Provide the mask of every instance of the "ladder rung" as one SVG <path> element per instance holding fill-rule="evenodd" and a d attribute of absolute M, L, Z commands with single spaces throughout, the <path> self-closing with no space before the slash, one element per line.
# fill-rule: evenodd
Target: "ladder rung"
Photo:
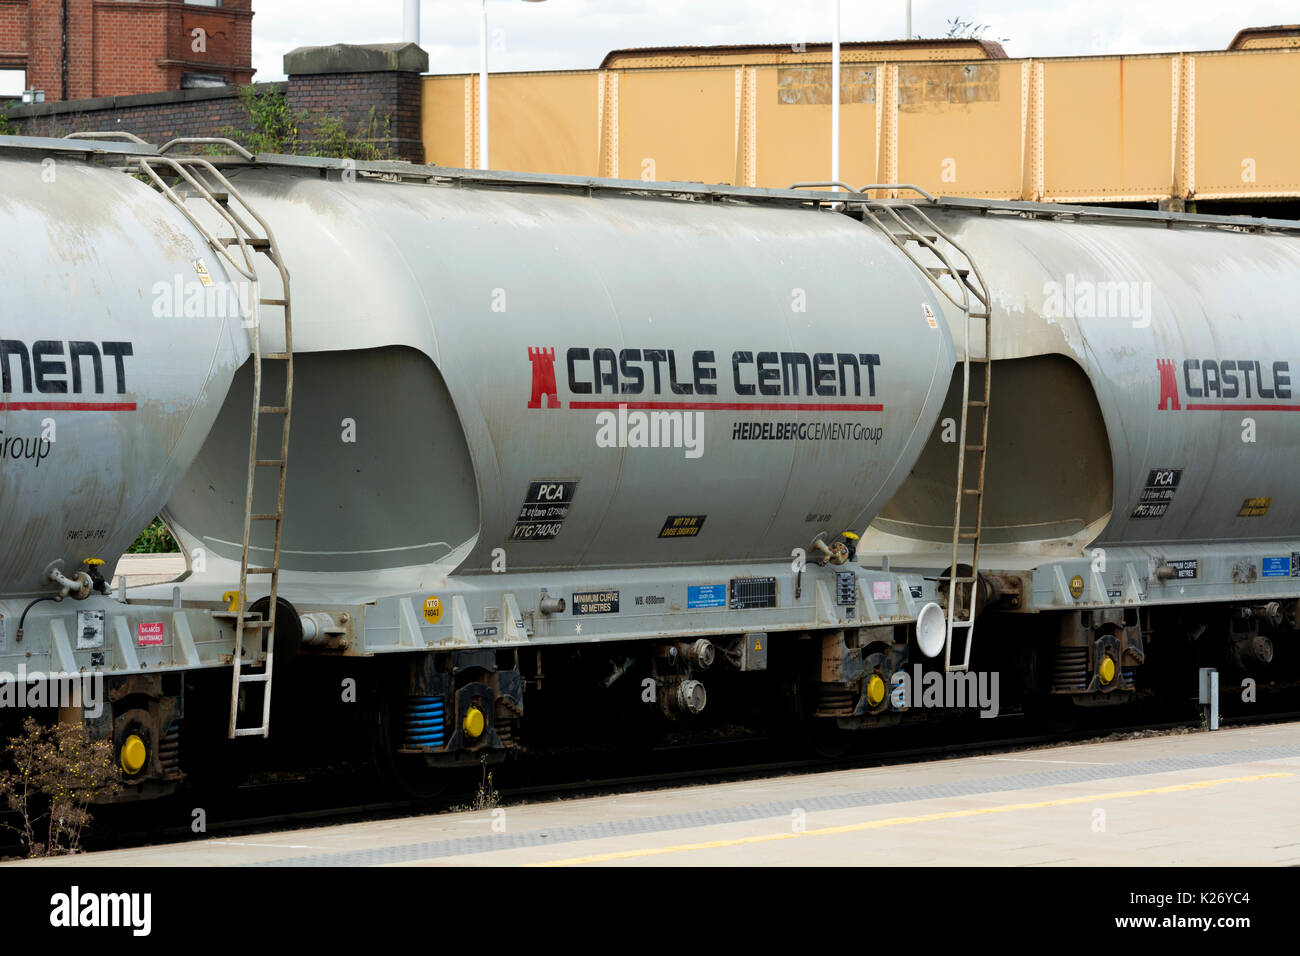
<path fill-rule="evenodd" d="M 287 305 L 287 300 L 283 299 L 259 298 L 259 304 L 271 306 L 279 306 L 281 307 Z"/>
<path fill-rule="evenodd" d="M 245 629 L 254 629 L 266 627 L 270 627 L 272 625 L 269 621 L 260 619 L 255 621 L 246 619 L 243 625 Z M 238 617 L 237 612 L 232 616 Z"/>
<path fill-rule="evenodd" d="M 262 355 L 263 360 L 264 359 L 286 361 L 291 358 L 291 353 L 285 352 L 272 352 Z"/>
<path fill-rule="evenodd" d="M 937 278 L 947 275 L 953 275 L 954 272 L 946 267 L 941 266 L 939 267 L 927 267 L 927 271 L 933 276 Z M 955 273 L 958 278 L 966 278 L 970 273 L 969 269 L 958 268 Z"/>
<path fill-rule="evenodd" d="M 288 414 L 289 410 L 287 406 L 259 406 L 259 412 L 265 414 Z"/>
<path fill-rule="evenodd" d="M 243 242 L 249 247 L 259 251 L 270 250 L 270 243 L 268 239 L 260 238 L 244 237 Z M 228 246 L 236 246 L 240 245 L 240 238 L 236 237 L 223 237 L 221 241 Z"/>
<path fill-rule="evenodd" d="M 248 728 L 235 728 L 234 733 L 234 737 L 255 735 L 260 736 L 266 736 L 265 727 L 250 727 Z"/>
<path fill-rule="evenodd" d="M 955 628 L 961 627 L 966 628 L 972 627 L 973 623 L 968 620 L 954 619 L 951 623 L 952 627 Z"/>
<path fill-rule="evenodd" d="M 968 451 L 975 451 L 982 452 L 986 449 L 984 445 L 966 445 L 965 448 Z"/>
<path fill-rule="evenodd" d="M 267 673 L 248 674 L 242 673 L 238 676 L 241 683 L 247 683 L 260 682 L 264 683 L 268 681 L 269 677 Z"/>
<path fill-rule="evenodd" d="M 280 514 L 254 514 L 250 515 L 251 520 L 274 520 L 278 521 L 282 519 Z"/>
<path fill-rule="evenodd" d="M 988 357 L 972 356 L 967 357 L 967 361 L 971 363 L 982 364 L 988 364 Z"/>
<path fill-rule="evenodd" d="M 987 402 L 983 400 L 968 400 L 967 404 L 969 408 L 970 407 L 987 407 Z"/>
<path fill-rule="evenodd" d="M 283 463 L 283 461 L 279 459 L 270 459 L 264 460 L 260 459 L 256 461 L 256 465 L 260 467 L 280 467 Z"/>
<path fill-rule="evenodd" d="M 982 493 L 982 489 L 974 489 L 968 488 L 963 490 L 963 494 L 971 494 L 978 495 Z"/>
<path fill-rule="evenodd" d="M 247 568 L 247 574 L 275 574 L 276 569 L 272 568 L 252 567 Z"/>
<path fill-rule="evenodd" d="M 969 533 L 960 533 L 959 537 L 962 539 L 979 539 L 979 532 L 971 532 Z"/>

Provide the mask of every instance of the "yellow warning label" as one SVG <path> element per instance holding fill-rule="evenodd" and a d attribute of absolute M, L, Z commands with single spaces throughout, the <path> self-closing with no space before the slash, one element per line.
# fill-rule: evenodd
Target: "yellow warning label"
<path fill-rule="evenodd" d="M 925 317 L 930 328 L 938 328 L 936 316 L 928 304 L 923 303 L 922 305 L 924 318 Z"/>
<path fill-rule="evenodd" d="M 754 649 L 756 651 L 761 651 L 762 649 L 761 639 L 756 639 Z"/>
<path fill-rule="evenodd" d="M 1081 597 L 1084 591 L 1084 581 L 1081 575 L 1074 575 L 1069 582 L 1069 590 L 1072 597 L 1077 598 Z"/>
<path fill-rule="evenodd" d="M 201 283 L 205 288 L 213 285 L 213 281 L 207 269 L 203 259 L 200 258 L 193 261 L 193 266 L 198 276 Z"/>
<path fill-rule="evenodd" d="M 424 618 L 428 623 L 435 624 L 439 622 L 443 612 L 443 606 L 439 597 L 435 596 L 430 596 L 425 599 L 422 611 Z"/>
<path fill-rule="evenodd" d="M 1252 497 L 1244 500 L 1240 510 L 1237 516 L 1244 517 L 1254 517 L 1266 515 L 1272 502 L 1272 497 Z"/>

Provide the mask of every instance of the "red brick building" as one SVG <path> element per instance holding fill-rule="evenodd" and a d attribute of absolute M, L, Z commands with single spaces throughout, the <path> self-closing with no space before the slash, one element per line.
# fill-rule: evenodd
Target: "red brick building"
<path fill-rule="evenodd" d="M 26 87 L 44 91 L 46 102 L 168 91 L 208 86 L 249 84 L 252 80 L 251 49 L 252 0 L 0 0 L 0 70 L 26 70 Z"/>

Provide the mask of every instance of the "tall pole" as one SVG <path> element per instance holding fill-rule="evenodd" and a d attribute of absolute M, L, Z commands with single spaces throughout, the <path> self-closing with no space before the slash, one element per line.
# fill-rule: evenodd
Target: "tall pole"
<path fill-rule="evenodd" d="M 404 13 L 404 21 L 403 40 L 407 42 L 419 44 L 420 40 L 420 0 L 405 0 Z"/>
<path fill-rule="evenodd" d="M 479 169 L 490 169 L 489 150 L 489 104 L 488 81 L 488 25 L 486 5 L 487 0 L 482 0 L 481 5 L 480 33 L 481 47 L 479 90 Z"/>
<path fill-rule="evenodd" d="M 906 0 L 906 23 L 905 40 L 912 40 L 912 5 L 911 0 Z"/>
<path fill-rule="evenodd" d="M 840 12 L 840 0 L 834 0 L 835 12 L 833 29 L 831 82 L 832 92 L 831 142 L 831 181 L 838 181 L 840 177 Z M 838 185 L 833 189 L 838 192 Z"/>

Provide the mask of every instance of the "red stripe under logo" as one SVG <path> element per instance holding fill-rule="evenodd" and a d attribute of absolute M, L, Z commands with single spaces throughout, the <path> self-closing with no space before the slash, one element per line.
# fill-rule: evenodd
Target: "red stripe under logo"
<path fill-rule="evenodd" d="M 570 401 L 570 408 L 577 410 L 616 410 L 623 405 L 629 410 L 702 410 L 754 411 L 875 412 L 883 411 L 883 404 L 762 403 L 700 402 L 624 402 Z"/>
<path fill-rule="evenodd" d="M 1188 410 L 1246 411 L 1284 411 L 1289 410 L 1300 411 L 1300 405 L 1288 404 L 1221 404 L 1189 403 L 1184 407 Z"/>
<path fill-rule="evenodd" d="M 0 402 L 0 411 L 10 410 L 15 411 L 137 411 L 137 405 L 133 402 L 123 402 L 119 403 L 103 402 Z"/>

